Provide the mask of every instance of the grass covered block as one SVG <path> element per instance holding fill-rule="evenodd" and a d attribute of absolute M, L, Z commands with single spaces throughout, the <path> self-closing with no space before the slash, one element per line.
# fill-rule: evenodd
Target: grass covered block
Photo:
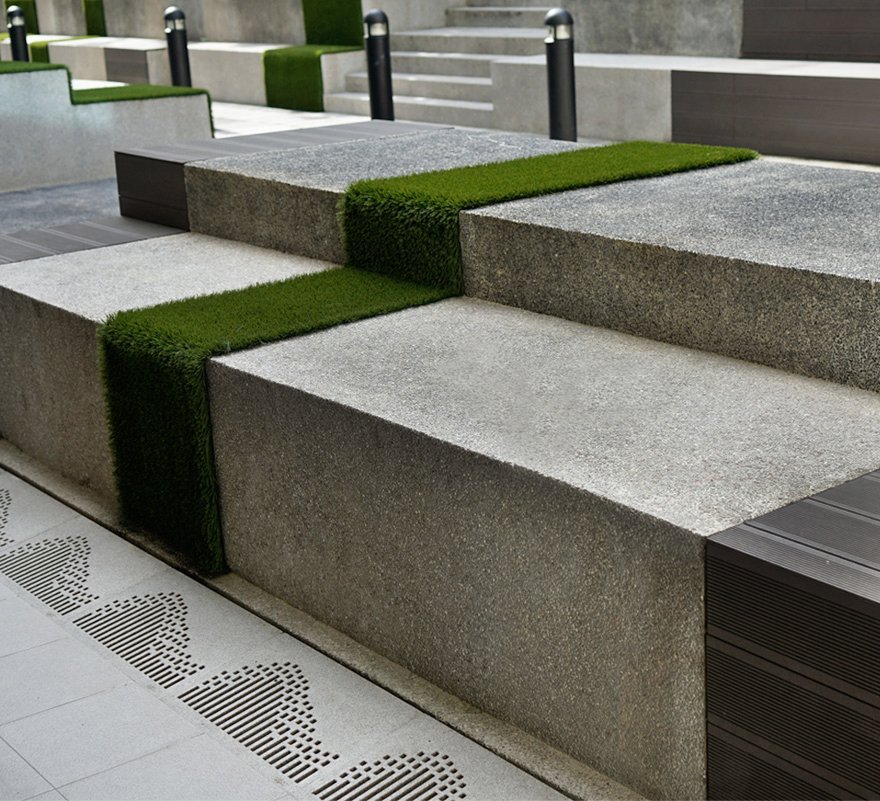
<path fill-rule="evenodd" d="M 121 508 L 127 521 L 157 534 L 204 572 L 216 574 L 224 569 L 217 485 L 214 471 L 205 364 L 210 357 L 442 299 L 450 293 L 352 269 L 342 268 L 237 290 L 112 315 L 101 328 L 103 371 L 107 409 Z"/>
<path fill-rule="evenodd" d="M 459 236 L 459 213 L 464 210 L 531 197 L 633 179 L 640 179 L 739 162 L 757 157 L 754 151 L 736 148 L 637 141 L 607 146 L 581 149 L 514 160 L 392 178 L 359 181 L 348 187 L 341 204 L 341 223 L 349 265 L 459 292 L 463 289 L 462 263 Z"/>
<path fill-rule="evenodd" d="M 49 64 L 33 62 L 0 61 L 0 74 L 8 74 L 48 70 L 67 70 L 66 66 L 59 64 Z"/>
<path fill-rule="evenodd" d="M 72 90 L 72 100 L 74 104 L 81 104 L 144 100 L 168 97 L 199 95 L 209 95 L 206 89 L 145 84 L 131 84 L 127 85 L 76 90 Z"/>
<path fill-rule="evenodd" d="M 302 4 L 307 44 L 321 44 L 344 45 L 362 47 L 364 35 L 363 24 L 363 13 L 360 0 L 303 0 Z"/>
<path fill-rule="evenodd" d="M 5 0 L 5 10 L 11 6 L 16 5 L 22 9 L 25 18 L 26 32 L 29 34 L 39 34 L 39 27 L 36 0 Z M 4 13 L 4 27 L 6 20 Z"/>
<path fill-rule="evenodd" d="M 103 0 L 83 0 L 83 12 L 85 20 L 86 32 L 92 36 L 106 36 L 106 27 Z"/>
<path fill-rule="evenodd" d="M 356 50 L 361 48 L 341 45 L 304 45 L 269 50 L 264 53 L 263 59 L 267 106 L 306 111 L 323 111 L 323 80 L 321 66 L 321 58 L 323 54 Z"/>

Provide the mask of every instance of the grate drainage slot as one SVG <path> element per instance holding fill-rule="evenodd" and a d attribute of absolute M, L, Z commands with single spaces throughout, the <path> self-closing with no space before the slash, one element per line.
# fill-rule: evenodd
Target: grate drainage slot
<path fill-rule="evenodd" d="M 12 543 L 12 538 L 6 532 L 8 524 L 11 504 L 11 494 L 9 490 L 5 488 L 0 488 L 0 548 L 4 547 Z"/>
<path fill-rule="evenodd" d="M 339 757 L 323 749 L 321 742 L 314 737 L 316 720 L 313 707 L 308 700 L 309 683 L 300 668 L 290 663 L 249 666 L 233 672 L 225 671 L 182 694 L 181 699 L 226 733 L 247 747 L 290 779 L 300 783 Z"/>

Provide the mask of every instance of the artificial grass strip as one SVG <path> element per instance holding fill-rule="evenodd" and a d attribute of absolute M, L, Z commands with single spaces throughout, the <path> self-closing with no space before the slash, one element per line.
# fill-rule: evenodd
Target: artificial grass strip
<path fill-rule="evenodd" d="M 6 74 L 52 70 L 67 70 L 66 66 L 59 64 L 49 64 L 33 62 L 0 61 L 0 74 Z"/>
<path fill-rule="evenodd" d="M 146 84 L 131 84 L 127 85 L 89 89 L 73 90 L 71 94 L 73 103 L 78 104 L 145 100 L 158 98 L 199 95 L 209 95 L 208 91 L 204 89 Z"/>
<path fill-rule="evenodd" d="M 106 26 L 103 0 L 83 0 L 82 4 L 87 34 L 94 36 L 106 36 Z"/>
<path fill-rule="evenodd" d="M 324 92 L 321 65 L 321 58 L 323 54 L 358 50 L 362 48 L 342 45 L 304 45 L 270 50 L 264 53 L 263 60 L 267 105 L 273 107 L 306 111 L 324 111 L 323 96 Z"/>
<path fill-rule="evenodd" d="M 321 44 L 344 45 L 362 47 L 364 34 L 363 25 L 363 14 L 361 0 L 303 0 L 302 6 L 307 44 Z"/>
<path fill-rule="evenodd" d="M 121 508 L 128 522 L 160 535 L 166 543 L 188 557 L 200 571 L 215 575 L 225 568 L 222 544 L 205 372 L 205 360 L 214 356 L 440 300 L 450 293 L 352 269 L 342 268 L 248 288 L 114 314 L 101 328 L 104 386 Z"/>
<path fill-rule="evenodd" d="M 348 188 L 342 201 L 341 218 L 349 265 L 459 292 L 463 289 L 458 213 L 464 210 L 541 195 L 628 180 L 640 179 L 740 162 L 758 157 L 754 151 L 735 148 L 637 141 L 595 148 L 588 148 L 488 164 L 385 179 L 359 181 Z"/>
<path fill-rule="evenodd" d="M 36 0 L 5 0 L 5 7 L 8 11 L 9 6 L 18 5 L 22 10 L 25 18 L 26 34 L 37 34 L 40 32 L 36 4 Z"/>

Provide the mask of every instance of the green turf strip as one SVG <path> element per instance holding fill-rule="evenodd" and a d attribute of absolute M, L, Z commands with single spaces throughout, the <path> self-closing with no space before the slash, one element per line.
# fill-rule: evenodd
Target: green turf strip
<path fill-rule="evenodd" d="M 76 90 L 72 90 L 72 99 L 75 104 L 83 104 L 140 100 L 170 97 L 198 95 L 202 94 L 208 95 L 207 90 L 197 88 L 166 86 L 147 84 L 131 84 L 127 85 Z"/>
<path fill-rule="evenodd" d="M 48 70 L 63 70 L 68 71 L 64 65 L 56 64 L 49 64 L 29 62 L 0 61 L 0 74 L 7 74 Z"/>
<path fill-rule="evenodd" d="M 360 271 L 343 268 L 272 283 L 115 314 L 100 328 L 106 401 L 122 513 L 129 522 L 157 534 L 205 573 L 220 573 L 224 565 L 205 373 L 205 360 L 214 356 L 442 299 L 450 293 Z"/>
<path fill-rule="evenodd" d="M 364 34 L 363 29 L 363 14 L 361 0 L 302 0 L 302 6 L 307 44 L 321 44 L 346 45 L 362 47 Z"/>
<path fill-rule="evenodd" d="M 324 111 L 323 98 L 324 91 L 321 64 L 321 54 L 351 51 L 362 48 L 342 45 L 304 45 L 265 51 L 263 56 L 264 76 L 267 105 L 274 107 L 307 111 Z"/>
<path fill-rule="evenodd" d="M 463 210 L 552 193 L 627 180 L 652 177 L 748 160 L 759 155 L 752 150 L 695 145 L 643 142 L 632 142 L 595 148 L 587 148 L 508 161 L 393 178 L 362 181 L 349 186 L 342 201 L 341 220 L 349 265 L 459 292 L 463 284 L 459 234 L 459 213 Z"/>
<path fill-rule="evenodd" d="M 82 6 L 84 15 L 87 34 L 94 36 L 106 36 L 106 27 L 103 0 L 83 0 Z"/>

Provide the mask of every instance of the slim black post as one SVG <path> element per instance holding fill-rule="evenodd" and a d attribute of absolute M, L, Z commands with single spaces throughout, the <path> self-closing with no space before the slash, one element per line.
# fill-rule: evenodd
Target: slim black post
<path fill-rule="evenodd" d="M 189 63 L 185 13 L 175 6 L 169 6 L 164 12 L 165 28 L 172 81 L 173 86 L 192 86 Z"/>
<path fill-rule="evenodd" d="M 29 62 L 29 57 L 26 34 L 26 23 L 23 10 L 18 6 L 14 5 L 7 8 L 7 27 L 9 35 L 13 61 Z"/>
<path fill-rule="evenodd" d="M 545 23 L 548 27 L 548 35 L 545 40 L 546 48 L 549 106 L 550 140 L 577 141 L 576 104 L 574 63 L 573 18 L 569 12 L 561 8 L 550 9 L 545 18 Z"/>
<path fill-rule="evenodd" d="M 364 19 L 371 115 L 372 119 L 394 120 L 388 16 L 381 10 L 373 9 L 365 15 Z"/>

